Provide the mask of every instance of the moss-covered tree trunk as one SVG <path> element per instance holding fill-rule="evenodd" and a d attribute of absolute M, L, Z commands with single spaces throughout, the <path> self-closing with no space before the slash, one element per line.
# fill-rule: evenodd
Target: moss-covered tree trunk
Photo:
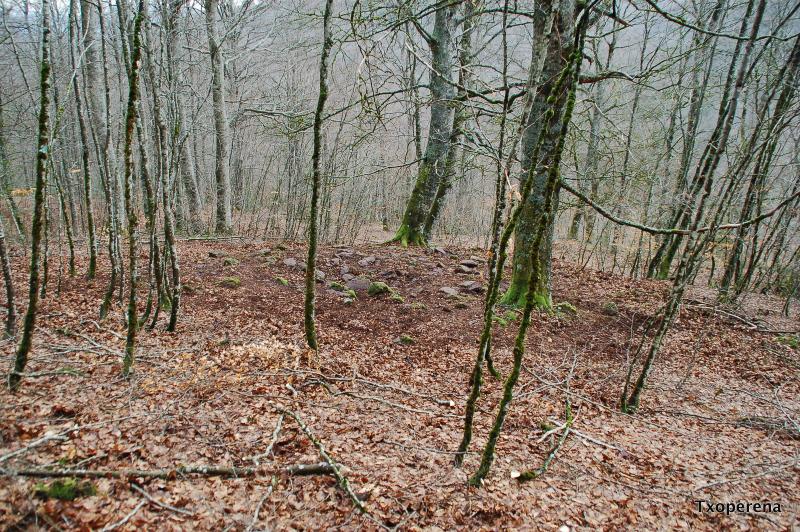
<path fill-rule="evenodd" d="M 144 0 L 139 0 L 138 10 L 134 23 L 129 74 L 129 88 L 125 124 L 124 149 L 124 192 L 128 239 L 128 286 L 127 327 L 126 346 L 123 361 L 122 375 L 126 377 L 131 373 L 135 358 L 136 338 L 139 326 L 139 320 L 137 308 L 137 234 L 138 226 L 133 194 L 133 146 L 139 96 L 139 74 L 141 59 L 141 28 L 145 10 Z"/>
<path fill-rule="evenodd" d="M 305 279 L 305 292 L 304 323 L 306 340 L 309 347 L 315 351 L 318 347 L 315 318 L 316 255 L 317 248 L 318 226 L 318 206 L 321 181 L 322 129 L 324 108 L 328 93 L 328 57 L 333 43 L 330 28 L 331 9 L 333 0 L 326 0 L 323 18 L 323 40 L 319 70 L 319 91 L 313 126 L 312 179 L 312 190 L 310 212 L 310 220 L 308 232 L 309 243 Z"/>
<path fill-rule="evenodd" d="M 556 28 L 563 28 L 563 32 L 552 32 L 558 38 L 565 65 L 564 75 L 558 75 L 554 78 L 547 99 L 552 104 L 542 115 L 545 128 L 532 153 L 534 160 L 538 160 L 538 153 L 550 136 L 555 135 L 555 142 L 552 146 L 551 158 L 537 165 L 531 174 L 546 174 L 542 208 L 533 231 L 533 240 L 530 249 L 532 256 L 528 289 L 524 296 L 525 303 L 523 314 L 514 345 L 512 370 L 506 379 L 496 417 L 481 457 L 481 463 L 469 482 L 472 486 L 479 486 L 488 473 L 494 460 L 495 448 L 513 398 L 513 392 L 521 370 L 527 334 L 533 310 L 538 304 L 534 287 L 538 285 L 537 278 L 543 274 L 545 265 L 537 257 L 540 246 L 547 237 L 549 225 L 556 210 L 553 201 L 557 193 L 557 186 L 560 179 L 559 167 L 567 132 L 575 104 L 577 80 L 583 55 L 583 46 L 588 17 L 586 10 L 582 10 L 577 27 L 573 32 L 574 4 L 568 1 L 561 3 L 554 21 Z M 557 86 L 565 81 L 563 91 Z M 558 90 L 552 91 L 554 85 Z"/>
<path fill-rule="evenodd" d="M 469 117 L 467 88 L 471 85 L 469 71 L 473 58 L 473 33 L 477 22 L 475 11 L 475 0 L 466 0 L 462 12 L 463 24 L 458 56 L 458 81 L 459 87 L 455 98 L 453 116 L 447 156 L 445 160 L 445 170 L 439 183 L 430 208 L 425 220 L 423 236 L 426 241 L 430 239 L 433 227 L 441 212 L 446 195 L 449 191 L 457 178 L 455 170 L 456 162 L 459 153 L 464 153 L 457 147 L 464 134 Z"/>
<path fill-rule="evenodd" d="M 552 102 L 550 95 L 555 82 L 566 65 L 568 55 L 564 55 L 564 43 L 561 36 L 569 33 L 571 21 L 559 16 L 554 19 L 555 27 L 548 43 L 547 54 L 541 76 L 542 82 L 533 102 L 523 133 L 521 148 L 521 175 L 525 177 L 533 165 L 535 169 L 532 191 L 523 207 L 514 235 L 513 271 L 509 287 L 501 301 L 504 305 L 524 306 L 531 275 L 532 259 L 541 263 L 541 272 L 536 277 L 536 284 L 533 288 L 534 301 L 539 308 L 548 308 L 552 307 L 551 284 L 551 254 L 553 238 L 554 220 L 551 216 L 537 251 L 532 249 L 536 236 L 536 228 L 545 205 L 548 174 L 547 168 L 554 159 L 560 132 L 560 120 L 550 122 L 546 130 L 539 132 L 542 125 L 541 116 L 552 106 L 561 118 L 569 87 L 555 94 Z M 532 159 L 540 133 L 542 137 L 537 160 Z M 557 210 L 558 192 L 556 188 L 552 204 L 553 211 Z"/>
<path fill-rule="evenodd" d="M 453 64 L 452 39 L 456 5 L 448 4 L 436 10 L 433 34 L 426 37 L 432 53 L 432 69 L 430 73 L 431 113 L 428 138 L 425 153 L 419 166 L 417 178 L 405 210 L 401 224 L 393 240 L 399 242 L 404 246 L 413 245 L 426 245 L 425 226 L 440 184 L 444 179 L 452 129 L 453 113 L 451 102 L 454 91 L 450 82 Z"/>
<path fill-rule="evenodd" d="M 40 288 L 39 268 L 40 264 L 41 238 L 43 229 L 47 172 L 49 152 L 49 108 L 50 74 L 51 70 L 49 52 L 50 25 L 49 20 L 49 0 L 42 0 L 42 34 L 40 72 L 40 106 L 38 120 L 38 134 L 36 158 L 36 176 L 34 200 L 34 207 L 31 230 L 31 248 L 28 307 L 25 315 L 22 336 L 16 352 L 14 365 L 8 379 L 9 388 L 12 392 L 18 389 L 32 345 Z"/>

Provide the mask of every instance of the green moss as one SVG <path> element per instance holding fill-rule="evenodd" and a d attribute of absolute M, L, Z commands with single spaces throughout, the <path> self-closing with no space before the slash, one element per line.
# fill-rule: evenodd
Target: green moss
<path fill-rule="evenodd" d="M 568 302 L 560 302 L 553 306 L 553 310 L 558 314 L 576 316 L 578 312 L 575 306 Z"/>
<path fill-rule="evenodd" d="M 611 316 L 615 316 L 619 314 L 619 310 L 617 305 L 614 301 L 609 301 L 602 304 L 601 309 L 602 313 Z"/>
<path fill-rule="evenodd" d="M 777 337 L 776 340 L 779 344 L 785 345 L 793 349 L 797 349 L 800 345 L 800 337 L 793 335 L 783 335 Z"/>
<path fill-rule="evenodd" d="M 337 281 L 332 281 L 329 286 L 333 290 L 341 292 L 345 292 L 347 289 L 345 285 Z"/>
<path fill-rule="evenodd" d="M 393 291 L 390 297 L 390 300 L 397 302 L 402 303 L 404 302 L 404 298 L 402 296 L 399 292 Z"/>
<path fill-rule="evenodd" d="M 546 421 L 542 421 L 541 423 L 540 421 L 539 427 L 543 432 L 547 432 L 555 428 L 555 425 L 552 424 Z"/>
<path fill-rule="evenodd" d="M 90 481 L 80 481 L 74 478 L 68 478 L 53 481 L 48 484 L 42 482 L 38 483 L 34 486 L 34 495 L 39 498 L 65 500 L 71 501 L 77 498 L 91 496 L 97 493 L 96 487 Z"/>
<path fill-rule="evenodd" d="M 225 257 L 222 263 L 226 266 L 234 266 L 238 265 L 240 261 L 233 257 Z"/>
<path fill-rule="evenodd" d="M 405 334 L 402 334 L 398 339 L 399 343 L 403 345 L 411 345 L 415 343 L 415 339 L 409 335 Z"/>
<path fill-rule="evenodd" d="M 351 289 L 347 289 L 345 292 L 345 293 L 350 299 L 355 300 L 357 297 L 357 295 L 355 291 Z"/>
<path fill-rule="evenodd" d="M 367 291 L 370 296 L 376 296 L 381 294 L 392 293 L 393 291 L 386 283 L 380 282 L 372 282 L 369 286 Z"/>
<path fill-rule="evenodd" d="M 280 284 L 284 286 L 288 286 L 289 284 L 288 280 L 284 278 L 280 277 L 276 277 L 276 281 Z"/>
<path fill-rule="evenodd" d="M 241 279 L 235 276 L 230 277 L 226 277 L 221 280 L 220 283 L 223 287 L 230 288 L 237 288 L 241 286 Z"/>

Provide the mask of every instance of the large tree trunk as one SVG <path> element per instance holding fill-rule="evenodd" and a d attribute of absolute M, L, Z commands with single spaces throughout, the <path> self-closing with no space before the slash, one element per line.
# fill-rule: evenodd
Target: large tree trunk
<path fill-rule="evenodd" d="M 447 156 L 449 151 L 453 117 L 451 102 L 453 94 L 453 88 L 450 82 L 453 64 L 452 42 L 453 28 L 453 21 L 456 11 L 455 5 L 447 5 L 436 11 L 433 35 L 428 39 L 432 54 L 432 69 L 430 75 L 430 87 L 432 101 L 428 140 L 423 158 L 420 164 L 414 188 L 407 204 L 401 225 L 393 239 L 404 245 L 426 245 L 425 223 L 434 201 L 437 190 L 445 175 Z"/>
<path fill-rule="evenodd" d="M 522 210 L 514 235 L 513 273 L 510 285 L 501 301 L 505 304 L 523 306 L 528 288 L 533 260 L 541 263 L 541 270 L 533 289 L 534 299 L 540 308 L 552 307 L 551 286 L 551 259 L 554 224 L 554 217 L 550 217 L 538 250 L 534 252 L 532 248 L 536 235 L 536 228 L 544 206 L 548 174 L 547 167 L 554 157 L 557 148 L 560 130 L 560 118 L 565 108 L 565 101 L 569 91 L 566 87 L 556 95 L 556 102 L 547 102 L 558 74 L 565 68 L 569 55 L 574 14 L 569 8 L 559 11 L 554 20 L 554 27 L 547 45 L 547 53 L 540 77 L 541 82 L 532 105 L 522 137 L 521 150 L 521 181 L 535 164 L 533 188 Z M 556 109 L 558 119 L 551 123 L 554 127 L 541 130 L 540 118 L 550 106 Z M 558 210 L 558 191 L 556 189 L 551 206 L 554 213 Z M 541 142 L 536 162 L 531 160 L 536 148 L 537 142 Z"/>
<path fill-rule="evenodd" d="M 217 233 L 230 233 L 232 229 L 231 188 L 228 160 L 229 144 L 229 135 L 225 101 L 225 85 L 224 66 L 217 28 L 216 19 L 218 0 L 205 0 L 205 14 L 212 73 L 212 93 L 215 131 L 216 135 L 215 146 L 215 174 L 217 202 L 215 227 Z"/>

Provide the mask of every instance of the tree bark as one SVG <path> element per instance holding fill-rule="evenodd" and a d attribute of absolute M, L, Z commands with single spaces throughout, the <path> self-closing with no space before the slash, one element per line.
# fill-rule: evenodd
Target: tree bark
<path fill-rule="evenodd" d="M 217 233 L 226 234 L 232 232 L 231 187 L 228 161 L 229 143 L 229 130 L 226 111 L 225 96 L 225 77 L 222 51 L 220 47 L 216 18 L 219 0 L 205 0 L 205 15 L 212 74 L 212 91 L 215 137 L 215 167 L 216 195 L 217 203 L 216 207 L 215 228 Z"/>

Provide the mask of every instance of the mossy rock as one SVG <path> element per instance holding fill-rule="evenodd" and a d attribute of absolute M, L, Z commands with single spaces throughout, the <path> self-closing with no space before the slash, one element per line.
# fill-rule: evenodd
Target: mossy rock
<path fill-rule="evenodd" d="M 577 308 L 569 302 L 561 302 L 554 305 L 553 310 L 556 314 L 574 316 L 578 314 Z"/>
<path fill-rule="evenodd" d="M 233 257 L 225 257 L 223 261 L 224 266 L 234 266 L 239 265 L 240 261 Z"/>
<path fill-rule="evenodd" d="M 237 288 L 241 286 L 241 278 L 234 276 L 229 277 L 225 277 L 220 281 L 220 285 L 227 288 Z"/>
<path fill-rule="evenodd" d="M 393 292 L 391 288 L 384 282 L 371 282 L 369 286 L 367 291 L 370 296 L 374 296 L 391 293 Z"/>
<path fill-rule="evenodd" d="M 44 499 L 55 499 L 69 501 L 77 499 L 75 498 L 92 496 L 97 493 L 96 487 L 90 481 L 80 481 L 74 478 L 57 479 L 47 484 L 42 482 L 38 483 L 34 486 L 34 496 Z"/>
<path fill-rule="evenodd" d="M 395 302 L 402 303 L 404 302 L 404 299 L 400 293 L 395 291 L 391 294 L 390 299 L 391 300 Z"/>
<path fill-rule="evenodd" d="M 793 349 L 797 349 L 800 345 L 800 337 L 793 335 L 783 335 L 777 337 L 776 340 L 779 344 L 785 345 Z"/>
<path fill-rule="evenodd" d="M 616 316 L 620 313 L 617 305 L 614 301 L 609 301 L 602 304 L 601 308 L 601 312 L 606 315 L 611 316 Z"/>
<path fill-rule="evenodd" d="M 289 285 L 289 281 L 287 279 L 280 277 L 276 277 L 276 281 L 283 286 L 287 286 Z"/>
<path fill-rule="evenodd" d="M 507 326 L 518 318 L 518 313 L 513 310 L 508 310 L 501 315 L 496 314 L 492 316 L 492 321 L 497 323 L 503 327 Z"/>
<path fill-rule="evenodd" d="M 340 292 L 344 292 L 348 289 L 347 288 L 343 283 L 336 281 L 332 281 L 329 285 L 329 287 L 333 290 Z"/>
<path fill-rule="evenodd" d="M 345 289 L 344 293 L 349 299 L 353 300 L 357 299 L 357 295 L 355 291 L 351 289 Z"/>
<path fill-rule="evenodd" d="M 398 343 L 402 345 L 412 345 L 415 343 L 415 339 L 411 336 L 406 334 L 402 334 L 397 340 Z"/>

